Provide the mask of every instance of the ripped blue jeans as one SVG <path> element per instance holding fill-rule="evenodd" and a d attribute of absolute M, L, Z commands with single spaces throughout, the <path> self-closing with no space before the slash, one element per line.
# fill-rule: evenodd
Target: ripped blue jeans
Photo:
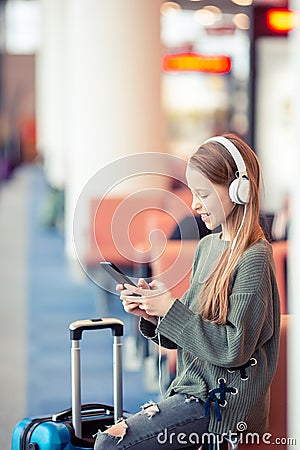
<path fill-rule="evenodd" d="M 109 433 L 110 429 L 105 432 L 98 432 L 94 448 L 95 450 L 128 449 L 154 450 L 165 449 L 179 449 L 183 448 L 198 449 L 202 443 L 202 435 L 207 432 L 209 419 L 205 414 L 205 406 L 203 402 L 193 396 L 188 396 L 184 394 L 176 394 L 157 403 L 151 402 L 143 406 L 141 411 L 120 422 L 117 435 L 113 435 Z"/>

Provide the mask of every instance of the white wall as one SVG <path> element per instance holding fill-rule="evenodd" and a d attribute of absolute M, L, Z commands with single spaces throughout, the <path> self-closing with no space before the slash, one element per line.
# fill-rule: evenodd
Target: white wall
<path fill-rule="evenodd" d="M 261 201 L 267 211 L 276 211 L 282 206 L 284 194 L 290 191 L 291 185 L 292 151 L 292 101 L 294 93 L 292 88 L 294 75 L 290 63 L 290 53 L 288 40 L 284 38 L 260 38 L 257 44 L 257 107 L 256 126 L 257 132 L 255 148 L 260 158 L 263 171 L 265 190 L 265 198 Z"/>

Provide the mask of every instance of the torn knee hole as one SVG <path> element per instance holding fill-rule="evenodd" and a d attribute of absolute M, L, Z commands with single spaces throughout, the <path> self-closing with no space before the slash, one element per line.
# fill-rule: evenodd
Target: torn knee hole
<path fill-rule="evenodd" d="M 127 423 L 123 420 L 108 428 L 109 429 L 105 430 L 105 433 L 109 434 L 109 435 L 123 439 L 126 434 L 128 427 Z"/>
<path fill-rule="evenodd" d="M 145 414 L 147 414 L 147 415 L 149 419 L 153 417 L 155 414 L 159 413 L 159 409 L 158 404 L 150 402 L 152 403 L 147 403 L 142 406 L 142 409 Z"/>

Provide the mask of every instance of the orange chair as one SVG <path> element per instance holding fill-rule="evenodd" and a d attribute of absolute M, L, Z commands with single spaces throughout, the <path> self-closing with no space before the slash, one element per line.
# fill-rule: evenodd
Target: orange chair
<path fill-rule="evenodd" d="M 110 226 L 111 228 L 111 222 L 114 212 L 122 201 L 122 197 L 118 198 L 108 198 L 104 200 L 92 199 L 90 205 L 90 217 L 87 248 L 85 262 L 88 267 L 95 265 L 107 258 L 107 260 L 111 260 L 117 264 L 124 260 L 116 250 L 112 240 Z M 101 214 L 99 213 L 100 209 L 101 204 Z"/>
<path fill-rule="evenodd" d="M 161 230 L 167 238 L 183 217 L 191 212 L 191 192 L 186 188 L 170 190 L 159 189 L 151 196 L 147 190 L 135 192 L 127 195 L 113 196 L 106 196 L 102 198 L 93 198 L 90 202 L 90 223 L 88 231 L 88 238 L 85 262 L 87 266 L 94 266 L 103 260 L 110 260 L 119 265 L 128 266 L 135 262 L 149 262 L 149 251 L 156 241 L 161 242 L 161 234 L 155 230 Z"/>
<path fill-rule="evenodd" d="M 147 271 L 151 277 L 151 263 L 156 256 L 153 255 L 161 252 L 159 249 L 163 250 L 169 237 L 176 226 L 176 220 L 172 215 L 160 208 L 157 208 L 147 212 L 147 218 L 144 229 L 144 241 L 139 241 L 135 247 L 136 249 L 135 260 L 137 260 L 142 264 L 147 265 Z"/>
<path fill-rule="evenodd" d="M 277 241 L 272 243 L 273 253 L 277 280 L 280 298 L 281 312 L 282 314 L 286 314 L 288 312 L 287 303 L 287 282 L 286 278 L 288 251 L 288 241 Z"/>
<path fill-rule="evenodd" d="M 176 297 L 180 298 L 188 288 L 192 265 L 196 248 L 199 242 L 198 240 L 187 240 L 183 241 L 175 240 L 169 240 L 163 250 L 154 246 L 152 250 L 152 262 L 151 264 L 153 277 L 165 283 L 172 291 Z"/>
<path fill-rule="evenodd" d="M 114 197 L 106 197 L 102 199 L 92 199 L 90 206 L 90 225 L 88 233 L 88 242 L 85 260 L 87 266 L 94 266 L 104 260 L 113 262 L 118 265 L 125 266 L 130 266 L 143 260 L 145 251 L 149 249 L 151 245 L 148 238 L 147 233 L 149 233 L 147 224 L 157 208 L 161 208 L 162 200 L 159 196 L 155 197 L 150 197 L 137 193 L 126 196 Z"/>
<path fill-rule="evenodd" d="M 270 424 L 270 433 L 275 437 L 283 438 L 287 437 L 287 341 L 288 329 L 290 318 L 289 314 L 281 314 L 281 321 L 280 344 L 278 367 L 277 368 L 276 373 L 271 386 Z M 283 445 L 276 445 L 276 448 L 287 448 Z"/>

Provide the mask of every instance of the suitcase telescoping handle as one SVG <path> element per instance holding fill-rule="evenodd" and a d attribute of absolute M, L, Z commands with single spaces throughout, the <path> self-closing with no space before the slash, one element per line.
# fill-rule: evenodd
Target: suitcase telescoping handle
<path fill-rule="evenodd" d="M 71 353 L 71 367 L 72 389 L 72 422 L 74 429 L 75 435 L 80 438 L 82 437 L 81 420 L 81 375 L 80 352 L 80 343 L 83 331 L 90 330 L 111 329 L 113 336 L 113 372 L 114 402 L 114 417 L 115 423 L 123 414 L 123 403 L 122 380 L 122 340 L 124 325 L 121 320 L 114 318 L 100 318 L 96 319 L 88 319 L 75 321 L 69 325 L 70 334 L 70 338 L 72 342 Z"/>

